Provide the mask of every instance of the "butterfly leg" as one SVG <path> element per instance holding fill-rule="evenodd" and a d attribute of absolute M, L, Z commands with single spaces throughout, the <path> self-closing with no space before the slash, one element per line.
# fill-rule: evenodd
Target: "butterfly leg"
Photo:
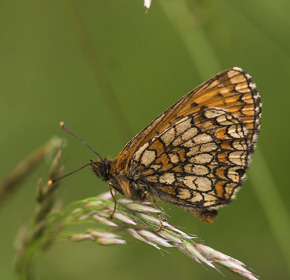
<path fill-rule="evenodd" d="M 145 191 L 142 195 L 141 199 L 142 198 L 143 199 L 145 197 L 150 201 L 153 207 L 157 210 L 159 210 L 156 206 L 154 202 L 151 197 L 147 191 Z M 156 230 L 154 231 L 156 232 L 160 231 L 162 229 L 163 225 L 161 217 L 159 213 L 157 213 L 158 215 L 159 221 L 160 225 L 159 223 L 159 228 Z"/>
<path fill-rule="evenodd" d="M 117 202 L 116 197 L 116 191 L 114 194 L 112 187 L 112 183 L 110 182 L 108 186 L 109 188 L 110 193 L 114 202 L 114 207 L 113 211 L 110 216 L 111 220 L 112 219 L 114 214 L 116 211 Z"/>

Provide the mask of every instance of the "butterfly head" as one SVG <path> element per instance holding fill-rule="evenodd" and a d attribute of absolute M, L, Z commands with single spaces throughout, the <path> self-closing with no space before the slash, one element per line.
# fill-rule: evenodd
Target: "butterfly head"
<path fill-rule="evenodd" d="M 111 161 L 105 158 L 106 159 L 100 159 L 100 161 L 93 161 L 91 160 L 90 166 L 91 166 L 95 174 L 100 178 L 105 181 L 107 181 L 111 178 L 110 169 L 111 165 Z"/>

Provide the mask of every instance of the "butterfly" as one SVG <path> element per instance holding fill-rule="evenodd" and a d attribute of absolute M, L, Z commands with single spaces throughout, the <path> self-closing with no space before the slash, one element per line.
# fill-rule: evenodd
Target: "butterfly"
<path fill-rule="evenodd" d="M 161 201 L 179 206 L 191 212 L 205 222 L 211 223 L 217 215 L 217 209 L 230 203 L 244 180 L 246 171 L 254 151 L 260 127 L 261 113 L 261 101 L 255 85 L 252 81 L 251 76 L 238 67 L 234 67 L 218 74 L 188 93 L 154 120 L 130 141 L 126 145 L 117 157 L 111 160 L 100 156 L 98 161 L 91 161 L 89 164 L 97 176 L 106 181 L 118 192 L 134 200 L 143 200 L 148 195 Z"/>

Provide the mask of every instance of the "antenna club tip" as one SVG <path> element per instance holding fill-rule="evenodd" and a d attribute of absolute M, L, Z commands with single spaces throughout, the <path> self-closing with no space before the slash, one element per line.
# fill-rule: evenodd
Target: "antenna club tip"
<path fill-rule="evenodd" d="M 54 183 L 53 180 L 49 180 L 49 181 L 47 182 L 48 186 L 54 185 L 52 184 Z"/>
<path fill-rule="evenodd" d="M 62 129 L 65 125 L 63 121 L 62 120 L 59 124 Z"/>

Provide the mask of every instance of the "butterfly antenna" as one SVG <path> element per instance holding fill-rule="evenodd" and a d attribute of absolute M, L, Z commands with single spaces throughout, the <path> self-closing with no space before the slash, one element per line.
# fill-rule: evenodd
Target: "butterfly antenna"
<path fill-rule="evenodd" d="M 63 130 L 78 140 L 87 147 L 100 158 L 101 161 L 104 162 L 103 158 L 89 145 L 82 139 L 78 136 L 68 129 L 68 127 L 63 123 L 65 122 L 60 122 L 60 125 Z M 79 168 L 81 169 L 85 167 L 86 166 Z M 73 172 L 72 173 L 79 171 L 77 170 Z"/>
<path fill-rule="evenodd" d="M 71 175 L 81 170 L 90 165 L 91 165 L 91 163 L 87 163 L 89 164 L 86 164 L 83 166 L 73 171 L 62 176 L 52 180 L 49 180 L 48 183 L 50 185 L 54 184 L 59 181 L 66 177 Z"/>

